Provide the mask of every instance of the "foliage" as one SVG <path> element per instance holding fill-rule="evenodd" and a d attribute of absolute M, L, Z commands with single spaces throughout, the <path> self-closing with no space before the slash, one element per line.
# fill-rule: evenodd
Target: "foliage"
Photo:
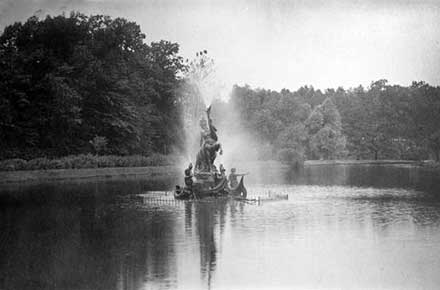
<path fill-rule="evenodd" d="M 337 108 L 330 99 L 319 91 L 315 91 L 312 87 L 304 87 L 294 93 L 284 89 L 280 92 L 265 90 L 254 90 L 247 86 L 241 87 L 235 86 L 229 104 L 231 111 L 237 111 L 240 117 L 240 121 L 245 130 L 252 132 L 262 144 L 270 145 L 273 150 L 264 149 L 260 152 L 277 152 L 274 158 L 290 160 L 294 151 L 295 159 L 302 160 L 306 158 L 335 158 L 343 156 L 345 149 L 345 138 L 342 132 L 341 118 Z M 264 159 L 268 158 L 265 153 Z"/>
<path fill-rule="evenodd" d="M 322 159 L 334 159 L 336 158 L 343 157 L 346 143 L 346 139 L 342 132 L 341 118 L 338 110 L 330 98 L 326 98 L 321 105 L 317 106 L 310 116 L 310 118 L 306 121 L 306 125 L 309 131 L 309 136 L 310 140 L 309 147 L 309 153 L 311 157 Z"/>
<path fill-rule="evenodd" d="M 281 149 L 291 149 L 308 159 L 330 159 L 347 157 L 358 159 L 425 159 L 429 158 L 440 159 L 440 132 L 438 125 L 440 121 L 440 88 L 431 86 L 423 82 L 415 82 L 409 87 L 388 84 L 386 80 L 373 81 L 367 89 L 361 86 L 347 90 L 340 87 L 336 89 L 328 89 L 324 93 L 311 87 L 305 86 L 293 92 L 284 89 L 279 92 L 261 89 L 253 89 L 248 86 L 234 86 L 227 110 L 236 111 L 243 129 L 251 132 L 264 147 L 264 152 L 277 152 Z M 268 145 L 273 150 L 267 150 Z M 234 127 L 229 125 L 224 128 Z"/>
<path fill-rule="evenodd" d="M 183 60 L 178 54 L 179 48 L 178 44 L 165 41 L 153 42 L 149 45 L 144 43 L 145 35 L 141 33 L 139 25 L 122 18 L 113 19 L 107 16 L 97 15 L 88 17 L 77 12 L 67 16 L 46 17 L 43 21 L 33 16 L 24 23 L 16 23 L 6 27 L 0 38 L 0 134 L 1 158 L 21 156 L 26 152 L 34 152 L 34 156 L 58 156 L 95 151 L 122 155 L 158 152 L 169 153 L 171 147 L 179 147 L 181 136 L 176 89 L 181 81 L 179 75 L 185 68 Z M 89 143 L 97 134 L 109 142 L 96 147 L 97 143 Z"/>
<path fill-rule="evenodd" d="M 104 152 L 106 149 L 108 141 L 106 137 L 99 136 L 95 136 L 90 142 L 90 143 L 93 147 L 94 150 L 96 154 L 100 154 Z"/>
<path fill-rule="evenodd" d="M 277 158 L 281 163 L 288 164 L 294 167 L 299 168 L 303 166 L 304 164 L 304 156 L 296 151 L 296 150 L 289 148 L 284 148 L 279 150 L 277 154 Z"/>
<path fill-rule="evenodd" d="M 422 82 L 418 83 L 414 82 L 412 86 L 406 87 L 388 84 L 386 80 L 374 81 L 367 91 L 361 87 L 347 91 L 340 92 L 338 96 L 332 96 L 341 114 L 343 131 L 347 138 L 349 154 L 358 159 L 366 158 L 375 159 L 426 159 L 431 154 L 435 159 L 440 150 L 435 139 L 429 138 L 434 136 L 440 120 L 439 112 L 440 108 L 440 88 L 430 86 Z"/>
<path fill-rule="evenodd" d="M 153 154 L 149 156 L 134 155 L 132 156 L 126 156 L 106 155 L 100 156 L 89 154 L 82 154 L 63 157 L 59 159 L 37 158 L 28 161 L 21 159 L 9 159 L 0 161 L 0 171 L 34 170 L 61 169 L 73 169 L 96 168 L 119 167 L 134 167 L 155 166 L 174 165 L 180 162 L 177 156 L 171 155 Z"/>
<path fill-rule="evenodd" d="M 23 23 L 18 22 L 6 27 L 0 37 L 0 159 L 8 159 L 1 163 L 1 170 L 122 166 L 134 166 L 168 163 L 167 158 L 153 153 L 182 152 L 185 145 L 184 127 L 192 131 L 198 126 L 196 121 L 207 103 L 219 94 L 211 79 L 215 64 L 205 50 L 197 53 L 194 60 L 185 62 L 179 55 L 179 44 L 162 40 L 147 44 L 138 24 L 122 18 L 112 18 L 103 15 L 87 16 L 78 13 L 42 18 L 32 17 Z M 233 133 L 250 133 L 260 146 L 255 150 L 261 159 L 290 158 L 294 155 L 303 159 L 330 159 L 346 157 L 361 159 L 422 159 L 433 158 L 440 162 L 440 88 L 421 82 L 414 82 L 408 87 L 390 84 L 385 80 L 376 80 L 368 87 L 327 89 L 323 92 L 310 86 L 304 86 L 295 91 L 284 89 L 278 92 L 264 89 L 253 89 L 248 86 L 234 86 L 228 103 L 216 102 L 212 111 L 220 132 L 226 136 Z M 191 120 L 190 125 L 182 122 L 188 115 Z M 105 156 L 94 156 L 86 153 L 109 154 Z"/>
<path fill-rule="evenodd" d="M 301 123 L 289 126 L 282 131 L 276 140 L 276 148 L 289 148 L 293 150 L 302 156 L 304 156 L 307 146 L 308 137 L 305 126 Z"/>
<path fill-rule="evenodd" d="M 315 134 L 310 137 L 310 147 L 312 154 L 320 159 L 334 159 L 343 156 L 343 151 L 345 147 L 345 138 L 341 134 L 341 133 L 329 126 L 324 126 Z"/>

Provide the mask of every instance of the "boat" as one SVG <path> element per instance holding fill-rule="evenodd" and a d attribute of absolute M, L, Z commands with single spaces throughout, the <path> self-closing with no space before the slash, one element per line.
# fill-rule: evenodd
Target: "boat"
<path fill-rule="evenodd" d="M 229 188 L 229 194 L 232 196 L 245 199 L 247 198 L 247 190 L 244 185 L 244 176 L 242 176 L 239 183 L 236 187 L 232 188 Z"/>
<path fill-rule="evenodd" d="M 177 186 L 174 192 L 175 199 L 184 200 L 195 200 L 202 199 L 208 197 L 227 197 L 239 199 L 246 199 L 247 195 L 247 191 L 244 185 L 244 176 L 242 176 L 238 185 L 231 188 L 228 183 L 226 176 L 221 177 L 216 179 L 214 174 L 210 175 L 204 174 L 205 176 L 201 178 L 196 175 L 195 180 L 192 186 L 187 186 L 183 187 Z M 213 183 L 213 179 L 215 180 Z"/>

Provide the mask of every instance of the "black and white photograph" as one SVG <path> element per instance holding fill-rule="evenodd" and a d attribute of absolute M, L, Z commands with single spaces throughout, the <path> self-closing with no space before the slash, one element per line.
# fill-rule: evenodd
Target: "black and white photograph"
<path fill-rule="evenodd" d="M 169 290 L 338 289 L 432 290 L 440 288 L 440 0 L 21 0 L 0 0 L 0 290 Z"/>

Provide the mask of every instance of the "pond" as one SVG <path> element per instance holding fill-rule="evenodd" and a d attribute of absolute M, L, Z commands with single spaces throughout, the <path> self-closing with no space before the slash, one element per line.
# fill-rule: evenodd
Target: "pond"
<path fill-rule="evenodd" d="M 276 289 L 280 288 L 299 289 L 339 288 L 438 289 L 440 282 L 440 173 L 410 166 L 347 165 L 308 166 L 301 172 L 284 168 L 254 168 L 246 179 L 249 195 L 263 197 L 260 203 L 218 200 L 190 202 L 174 201 L 170 191 L 181 178 L 157 178 L 153 181 L 139 178 L 88 180 L 2 187 L 0 191 L 0 289 Z M 263 198 L 273 194 L 287 194 L 289 199 L 273 200 Z"/>

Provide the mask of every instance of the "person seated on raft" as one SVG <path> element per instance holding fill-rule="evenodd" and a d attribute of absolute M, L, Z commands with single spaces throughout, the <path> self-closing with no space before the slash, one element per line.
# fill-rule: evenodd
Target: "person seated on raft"
<path fill-rule="evenodd" d="M 237 179 L 238 176 L 244 176 L 248 174 L 249 173 L 245 173 L 237 174 L 236 172 L 236 168 L 231 168 L 231 173 L 229 175 L 228 180 L 230 188 L 234 188 L 238 186 L 239 183 Z"/>
<path fill-rule="evenodd" d="M 215 173 L 215 184 L 218 184 L 219 181 L 224 180 L 222 179 L 226 178 L 226 176 L 225 171 L 226 171 L 223 165 L 221 164 L 220 163 L 219 169 L 220 170 Z"/>
<path fill-rule="evenodd" d="M 231 173 L 229 175 L 228 179 L 230 187 L 233 188 L 237 186 L 238 184 L 237 176 L 239 176 L 236 173 L 236 168 L 231 168 Z"/>

